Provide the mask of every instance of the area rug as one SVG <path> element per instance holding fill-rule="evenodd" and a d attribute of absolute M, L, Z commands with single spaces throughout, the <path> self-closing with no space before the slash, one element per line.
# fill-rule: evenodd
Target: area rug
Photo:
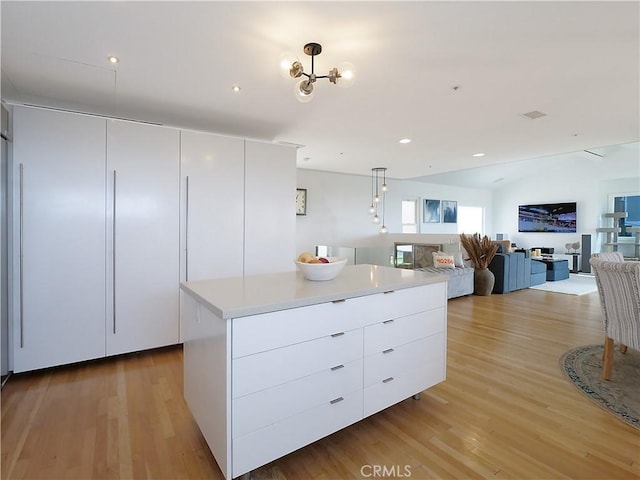
<path fill-rule="evenodd" d="M 574 295 L 583 295 L 597 291 L 597 288 L 594 276 L 575 274 L 571 274 L 568 279 L 556 281 L 548 281 L 542 284 L 529 287 L 533 289 L 553 292 Z"/>
<path fill-rule="evenodd" d="M 622 354 L 617 344 L 614 354 L 614 364 L 611 380 L 607 381 L 602 379 L 602 367 L 603 345 L 588 345 L 575 348 L 563 355 L 560 360 L 561 367 L 570 381 L 591 400 L 635 428 L 640 429 L 640 352 L 628 348 L 627 354 Z"/>

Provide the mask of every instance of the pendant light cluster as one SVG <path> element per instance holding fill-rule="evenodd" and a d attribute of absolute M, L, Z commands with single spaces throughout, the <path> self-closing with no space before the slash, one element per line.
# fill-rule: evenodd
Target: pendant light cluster
<path fill-rule="evenodd" d="M 281 56 L 281 70 L 283 75 L 293 78 L 298 78 L 303 77 L 301 81 L 295 85 L 294 91 L 297 100 L 303 103 L 309 102 L 313 98 L 314 84 L 317 79 L 325 78 L 329 79 L 329 83 L 336 84 L 341 87 L 349 87 L 355 80 L 355 69 L 353 65 L 347 62 L 343 62 L 330 70 L 327 75 L 316 75 L 314 71 L 314 58 L 322 52 L 322 46 L 317 43 L 309 43 L 304 46 L 304 53 L 311 56 L 311 73 L 305 72 L 302 64 L 295 54 L 286 53 Z"/>
<path fill-rule="evenodd" d="M 381 233 L 388 233 L 388 229 L 385 224 L 385 207 L 386 193 L 388 189 L 386 182 L 386 172 L 387 168 L 383 167 L 372 168 L 371 181 L 371 204 L 369 208 L 369 212 L 372 217 L 373 223 L 381 225 L 379 231 Z"/>

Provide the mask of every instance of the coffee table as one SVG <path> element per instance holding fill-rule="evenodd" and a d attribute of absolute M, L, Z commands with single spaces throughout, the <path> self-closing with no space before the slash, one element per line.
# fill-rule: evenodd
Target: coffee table
<path fill-rule="evenodd" d="M 536 260 L 540 261 L 546 264 L 547 269 L 546 274 L 546 281 L 554 281 L 568 279 L 569 277 L 569 271 L 568 260 L 564 259 L 542 258 L 536 258 Z"/>

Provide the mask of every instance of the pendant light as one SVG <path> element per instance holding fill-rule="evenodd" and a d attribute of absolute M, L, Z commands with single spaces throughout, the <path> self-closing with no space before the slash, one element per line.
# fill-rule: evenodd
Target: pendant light
<path fill-rule="evenodd" d="M 389 233 L 385 223 L 385 208 L 386 192 L 389 190 L 386 182 L 386 167 L 376 167 L 371 169 L 371 182 L 372 188 L 371 193 L 372 197 L 369 212 L 372 216 L 373 223 L 377 224 L 381 224 L 379 231 L 381 233 Z M 382 181 L 380 176 L 382 173 Z M 379 214 L 380 211 L 381 217 Z"/>

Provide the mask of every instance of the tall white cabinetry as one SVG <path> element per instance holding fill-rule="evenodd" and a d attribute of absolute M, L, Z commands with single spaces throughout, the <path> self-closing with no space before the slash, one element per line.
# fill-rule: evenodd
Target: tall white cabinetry
<path fill-rule="evenodd" d="M 14 185 L 13 237 L 14 241 L 14 371 L 19 372 L 177 343 L 179 339 L 178 281 L 179 275 L 179 131 L 155 126 L 31 108 L 14 107 L 13 179 Z"/>
<path fill-rule="evenodd" d="M 14 339 L 14 368 L 16 372 L 79 361 L 104 356 L 105 342 L 105 119 L 24 108 L 14 108 L 13 177 L 14 209 L 13 213 L 14 273 L 13 335 Z"/>
<path fill-rule="evenodd" d="M 295 254 L 295 150 L 284 146 L 145 124 L 15 105 L 12 175 L 13 209 L 12 214 L 13 266 L 12 320 L 14 343 L 13 371 L 19 372 L 180 343 L 179 280 L 209 279 L 293 270 Z"/>
<path fill-rule="evenodd" d="M 244 189 L 244 139 L 198 132 L 182 131 L 181 146 L 182 228 L 182 266 L 181 278 L 187 281 L 243 275 Z"/>
<path fill-rule="evenodd" d="M 111 250 L 106 267 L 110 273 L 108 286 L 106 354 L 112 355 L 178 343 L 179 339 L 179 293 L 176 289 L 179 279 L 179 176 L 180 134 L 179 130 L 144 124 L 112 120 L 107 122 L 107 243 Z"/>
<path fill-rule="evenodd" d="M 211 279 L 293 270 L 295 254 L 295 219 L 296 151 L 290 147 L 205 133 L 182 131 L 181 148 L 182 222 L 182 279 L 188 281 Z"/>
<path fill-rule="evenodd" d="M 262 274 L 294 270 L 296 221 L 295 208 L 296 174 L 296 152 L 292 148 L 273 144 L 247 141 L 245 155 L 245 180 L 244 275 Z"/>

